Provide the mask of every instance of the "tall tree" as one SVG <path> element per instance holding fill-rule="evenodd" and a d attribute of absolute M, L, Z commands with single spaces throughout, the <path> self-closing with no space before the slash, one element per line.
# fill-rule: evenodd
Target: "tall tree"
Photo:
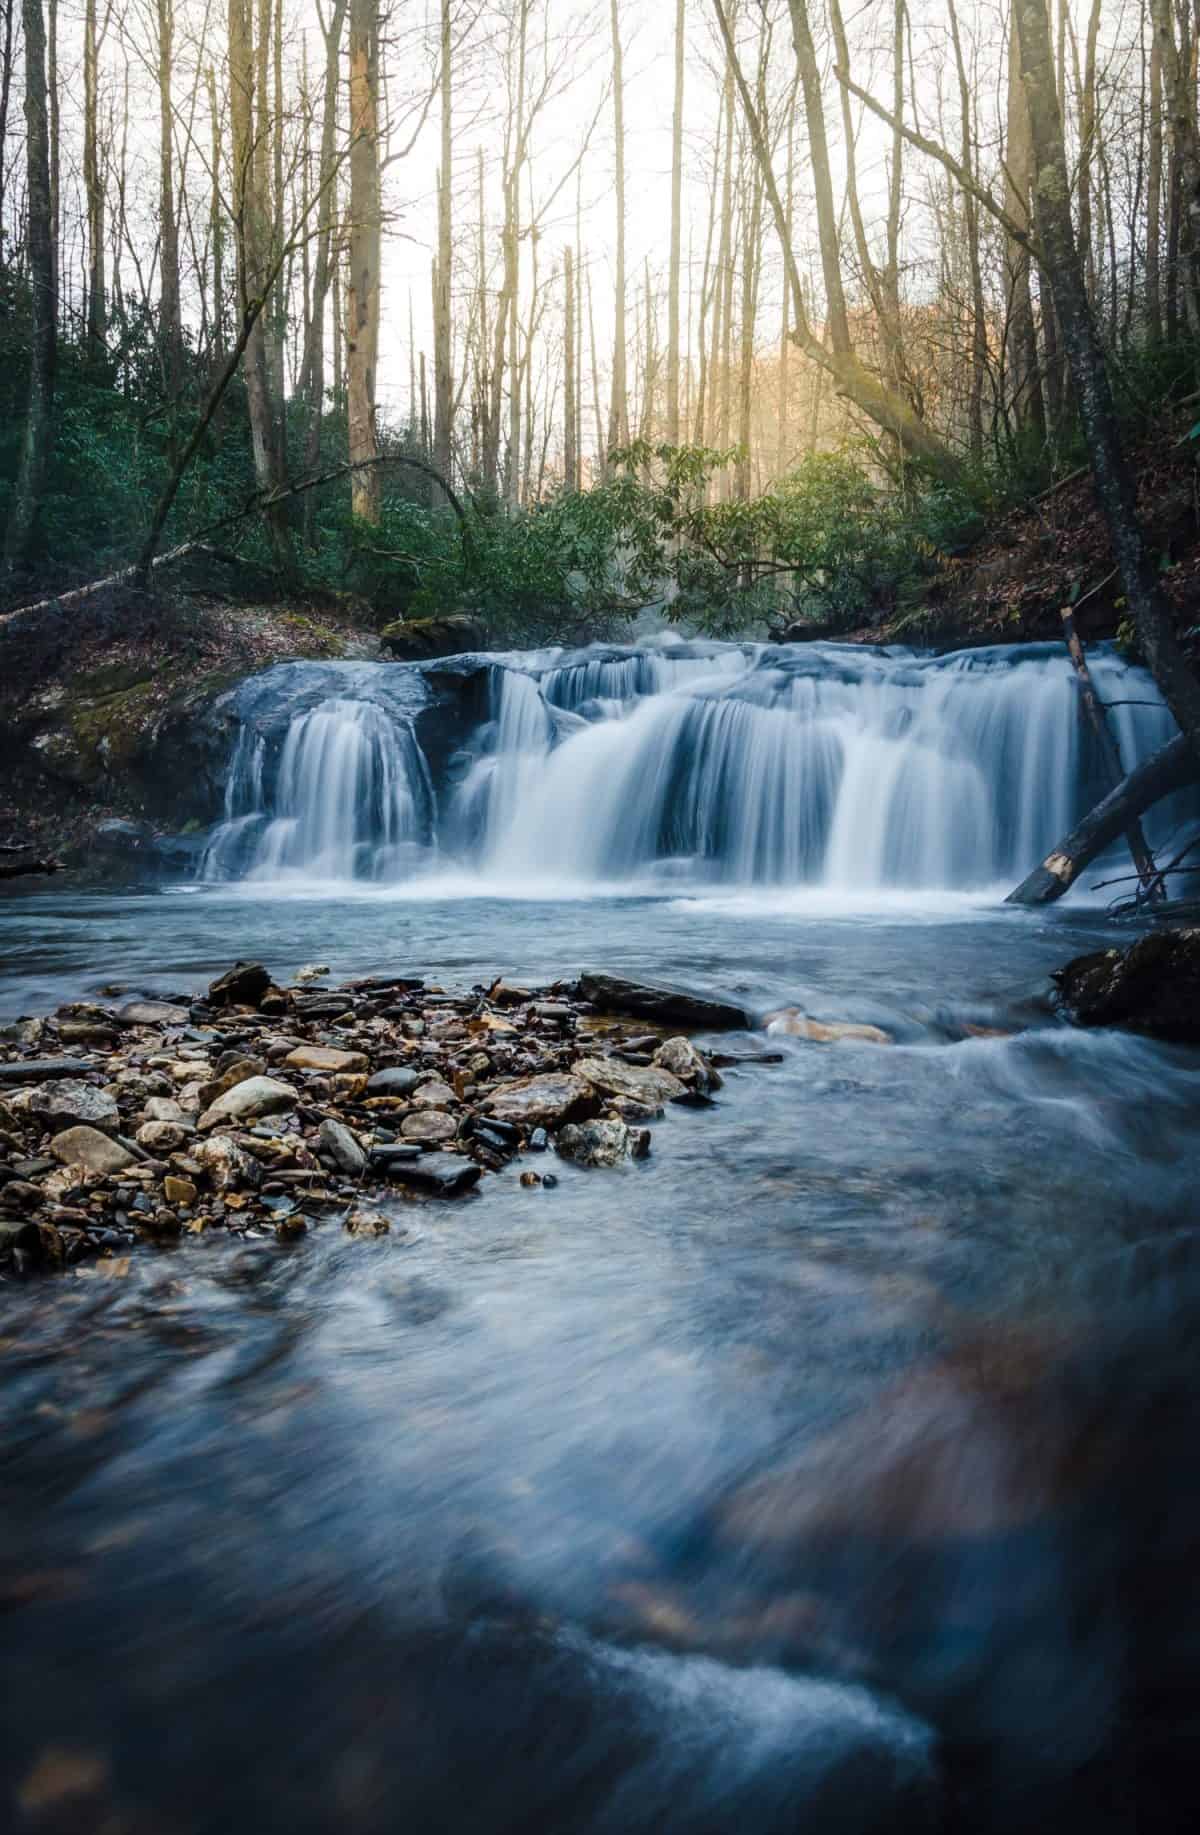
<path fill-rule="evenodd" d="M 683 134 L 685 83 L 685 0 L 677 0 L 675 28 L 675 77 L 672 128 L 672 190 L 668 296 L 668 338 L 667 361 L 666 439 L 669 444 L 678 445 L 680 436 L 680 354 Z"/>
<path fill-rule="evenodd" d="M 610 0 L 615 148 L 616 220 L 615 317 L 608 436 L 608 449 L 629 443 L 629 426 L 627 386 L 626 279 L 626 158 L 624 106 L 623 54 L 618 0 Z"/>
<path fill-rule="evenodd" d="M 451 0 L 441 0 L 440 84 L 441 106 L 441 160 L 438 178 L 438 239 L 433 281 L 435 401 L 434 414 L 434 465 L 449 480 L 452 473 L 452 425 L 454 405 L 454 388 L 451 308 L 453 160 L 452 66 L 453 58 Z"/>
<path fill-rule="evenodd" d="M 106 198 L 101 166 L 99 112 L 99 59 L 102 36 L 97 19 L 97 0 L 86 0 L 84 18 L 83 67 L 83 121 L 82 172 L 86 201 L 88 264 L 86 339 L 88 362 L 96 370 L 105 361 L 107 330 L 106 231 Z"/>
<path fill-rule="evenodd" d="M 1008 397 L 1017 426 L 1044 436 L 1045 419 L 1031 281 L 1032 268 L 1027 239 L 1011 234 L 1006 238 L 1005 263 L 1006 295 L 1006 334 L 1005 345 Z M 1011 26 L 1007 99 L 1007 122 L 1005 152 L 1005 207 L 1011 220 L 1027 238 L 1030 222 L 1030 191 L 1033 178 L 1033 158 L 1027 106 L 1021 79 L 1015 14 Z"/>
<path fill-rule="evenodd" d="M 183 386 L 183 342 L 178 231 L 174 176 L 174 105 L 173 86 L 175 21 L 173 0 L 156 0 L 159 128 L 160 303 L 161 344 L 166 391 L 171 404 L 177 404 Z"/>
<path fill-rule="evenodd" d="M 568 491 L 577 491 L 580 486 L 578 439 L 579 418 L 576 362 L 577 346 L 575 270 L 572 250 L 569 244 L 564 248 L 564 483 Z"/>
<path fill-rule="evenodd" d="M 381 182 L 379 132 L 379 0 L 350 0 L 349 18 L 350 182 L 350 220 L 346 307 L 349 461 L 358 468 L 352 475 L 352 508 L 354 515 L 372 524 L 380 521 L 381 495 L 376 418 L 376 401 L 381 271 Z"/>
<path fill-rule="evenodd" d="M 28 390 L 18 473 L 11 500 L 4 547 L 5 569 L 11 574 L 27 563 L 53 442 L 53 400 L 56 354 L 57 310 L 46 64 L 46 35 L 41 0 L 22 0 L 25 57 L 24 61 L 27 186 L 27 242 L 31 306 L 31 343 Z"/>

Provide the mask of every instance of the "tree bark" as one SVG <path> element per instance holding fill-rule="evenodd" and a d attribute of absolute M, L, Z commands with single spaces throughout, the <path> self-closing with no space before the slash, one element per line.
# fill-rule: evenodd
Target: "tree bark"
<path fill-rule="evenodd" d="M 678 445 L 680 437 L 680 354 L 683 130 L 685 71 L 685 0 L 677 0 L 675 30 L 675 80 L 672 134 L 672 195 L 668 293 L 668 338 L 666 392 L 666 441 L 673 446 Z"/>
<path fill-rule="evenodd" d="M 564 483 L 567 491 L 576 492 L 580 486 L 576 365 L 576 299 L 574 265 L 570 244 L 564 248 L 564 283 L 565 305 L 564 340 Z"/>
<path fill-rule="evenodd" d="M 1005 247 L 1006 331 L 1005 347 L 1008 395 L 1018 429 L 1044 438 L 1045 420 L 1031 284 L 1032 265 L 1027 244 L 1009 234 Z M 1021 80 L 1016 20 L 1014 15 L 1010 32 L 1004 198 L 1009 217 L 1024 230 L 1028 229 L 1032 178 L 1032 151 L 1027 104 Z"/>
<path fill-rule="evenodd" d="M 83 129 L 82 168 L 87 216 L 88 262 L 86 341 L 87 360 L 93 371 L 99 370 L 106 360 L 107 312 L 105 197 L 101 170 L 98 113 L 98 81 L 99 37 L 97 21 L 97 0 L 86 0 L 84 22 L 83 65 Z"/>
<path fill-rule="evenodd" d="M 52 449 L 57 310 L 46 71 L 46 39 L 41 0 L 21 0 L 25 46 L 25 117 L 27 178 L 27 242 L 32 312 L 29 380 L 17 478 L 14 485 L 5 539 L 4 563 L 10 575 L 26 565 Z"/>
<path fill-rule="evenodd" d="M 608 450 L 628 444 L 629 431 L 627 387 L 626 316 L 626 186 L 623 61 L 618 0 L 610 0 L 613 71 L 613 91 L 615 150 L 616 218 L 615 322 L 608 437 Z"/>
<path fill-rule="evenodd" d="M 174 38 L 174 0 L 157 0 L 159 123 L 160 301 L 162 353 L 164 381 L 173 419 L 183 387 L 183 353 L 177 211 L 175 201 L 172 91 Z"/>
<path fill-rule="evenodd" d="M 434 431 L 434 463 L 442 474 L 448 477 L 452 474 L 452 432 L 454 389 L 452 341 L 451 288 L 452 268 L 453 120 L 451 0 L 441 0 L 440 92 L 441 96 L 441 163 L 438 178 L 438 230 L 437 257 L 434 272 L 434 360 L 435 384 Z"/>
<path fill-rule="evenodd" d="M 1040 906 L 1057 901 L 1069 890 L 1087 866 L 1160 800 L 1200 779 L 1200 761 L 1182 734 L 1132 772 L 1095 807 L 1053 850 L 1039 866 L 1010 894 L 1006 902 L 1026 906 Z"/>
<path fill-rule="evenodd" d="M 368 463 L 378 457 L 375 399 L 379 328 L 381 218 L 381 192 L 378 129 L 379 32 L 377 0 L 350 0 L 349 54 L 350 66 L 350 228 L 346 307 L 349 449 L 350 464 L 364 467 L 352 474 L 351 497 L 353 515 L 371 524 L 379 523 L 381 510 L 379 469 Z"/>

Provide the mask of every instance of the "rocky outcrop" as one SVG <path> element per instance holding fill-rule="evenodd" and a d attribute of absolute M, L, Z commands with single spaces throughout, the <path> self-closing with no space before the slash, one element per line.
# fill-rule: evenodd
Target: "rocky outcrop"
<path fill-rule="evenodd" d="M 1170 1042 L 1200 1045 L 1200 928 L 1152 931 L 1127 949 L 1116 948 L 1076 958 L 1053 976 L 1062 1008 L 1076 1024 L 1086 1027 L 1119 1026 Z"/>
<path fill-rule="evenodd" d="M 602 1012 L 635 1016 L 649 1021 L 698 1029 L 744 1029 L 753 1023 L 747 1010 L 732 1003 L 679 988 L 636 981 L 607 973 L 585 972 L 577 984 L 577 996 Z"/>
<path fill-rule="evenodd" d="M 386 625 L 380 633 L 380 642 L 386 652 L 399 660 L 424 661 L 487 649 L 490 633 L 481 621 L 467 614 L 460 613 L 414 620 L 402 620 Z"/>

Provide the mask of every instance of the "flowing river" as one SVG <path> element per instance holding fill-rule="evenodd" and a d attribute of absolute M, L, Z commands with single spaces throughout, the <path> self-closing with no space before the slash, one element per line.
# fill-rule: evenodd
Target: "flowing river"
<path fill-rule="evenodd" d="M 1098 892 L 1035 915 L 999 902 L 1097 791 L 1067 663 L 1050 650 L 943 657 L 662 644 L 568 658 L 547 653 L 476 671 L 452 732 L 428 717 L 442 678 L 398 665 L 287 665 L 244 686 L 231 703 L 226 808 L 187 884 L 0 902 L 0 1008 L 9 1015 L 113 984 L 150 993 L 197 987 L 236 957 L 259 957 L 282 979 L 305 962 L 469 985 L 503 973 L 543 982 L 599 966 L 887 1029 L 894 1046 L 770 1039 L 782 1062 L 733 1067 L 714 1109 L 671 1111 L 647 1162 L 604 1173 L 561 1166 L 556 1190 L 523 1191 L 517 1165 L 488 1182 L 487 1199 L 395 1208 L 393 1236 L 370 1244 L 318 1229 L 296 1248 L 202 1238 L 137 1258 L 122 1282 L 66 1278 L 0 1291 L 0 1477 L 4 1826 L 128 1835 L 428 1831 L 571 1835 L 1188 1828 L 1200 1619 L 1192 1602 L 1200 1516 L 1195 1188 L 1200 1128 L 1196 1054 L 1121 1034 L 1068 1029 L 1047 1002 L 1050 970 L 1114 938 Z M 1096 669 L 1129 765 L 1171 731 L 1143 677 L 1107 656 Z M 1158 812 L 1157 840 L 1192 819 L 1179 804 Z M 760 1032 L 724 1041 L 733 1053 L 763 1050 Z M 1128 872 L 1117 856 L 1084 883 Z"/>

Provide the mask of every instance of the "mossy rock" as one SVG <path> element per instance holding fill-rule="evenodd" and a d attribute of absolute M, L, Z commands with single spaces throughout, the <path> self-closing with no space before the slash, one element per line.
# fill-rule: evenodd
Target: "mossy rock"
<path fill-rule="evenodd" d="M 481 621 L 467 614 L 449 614 L 441 616 L 409 621 L 396 621 L 384 627 L 380 634 L 381 645 L 386 652 L 402 660 L 419 661 L 486 649 L 489 641 L 489 633 Z"/>

